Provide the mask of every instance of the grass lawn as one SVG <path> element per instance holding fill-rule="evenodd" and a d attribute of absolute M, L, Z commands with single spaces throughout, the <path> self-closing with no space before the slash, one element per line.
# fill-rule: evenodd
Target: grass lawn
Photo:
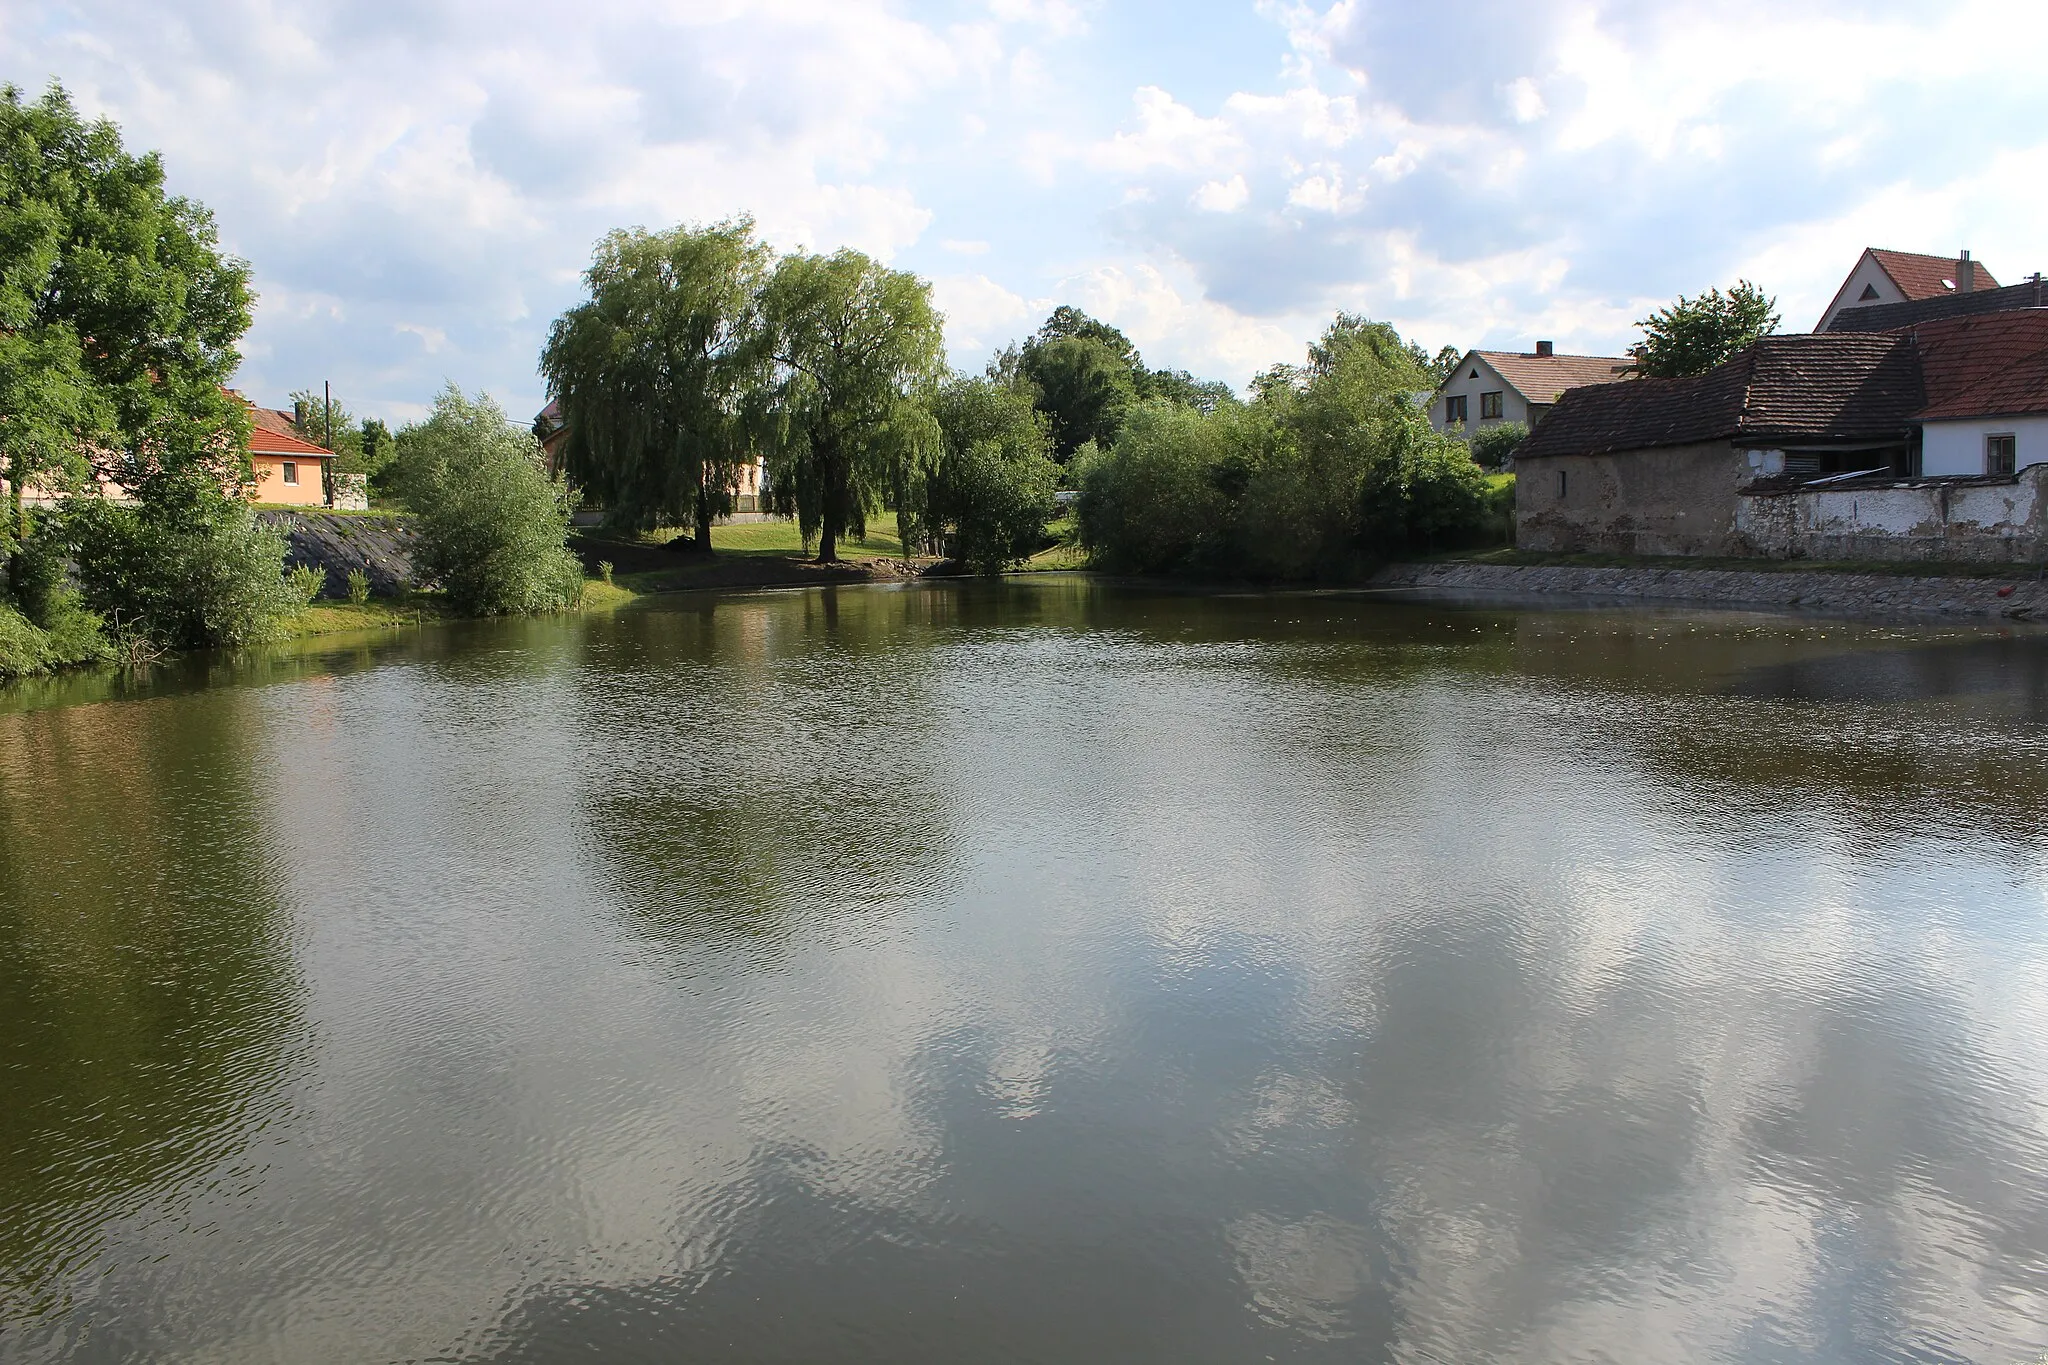
<path fill-rule="evenodd" d="M 324 599 L 307 608 L 289 623 L 288 636 L 295 638 L 367 630 L 384 630 L 420 624 L 426 621 L 448 619 L 452 616 L 439 592 L 416 593 L 402 602 L 387 598 L 374 598 L 362 604 Z M 640 595 L 626 585 L 588 579 L 578 611 L 591 612 L 613 610 Z"/>
<path fill-rule="evenodd" d="M 712 528 L 712 545 L 715 552 L 745 555 L 802 555 L 815 552 L 815 545 L 807 548 L 800 539 L 796 521 L 792 518 L 719 525 Z M 844 557 L 903 558 L 901 543 L 895 532 L 893 513 L 883 513 L 869 519 L 866 538 L 848 537 L 839 542 L 839 553 Z"/>
<path fill-rule="evenodd" d="M 1021 572 L 1070 571 L 1088 567 L 1088 555 L 1079 542 L 1076 524 L 1070 516 L 1047 524 L 1046 533 L 1057 542 L 1029 558 L 1020 568 Z"/>

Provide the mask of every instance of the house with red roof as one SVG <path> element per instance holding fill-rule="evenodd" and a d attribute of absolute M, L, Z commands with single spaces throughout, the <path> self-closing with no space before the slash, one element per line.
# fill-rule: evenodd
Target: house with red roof
<path fill-rule="evenodd" d="M 1764 337 L 1709 374 L 1572 389 L 1517 451 L 1517 546 L 1534 550 L 1636 554 L 2048 562 L 2048 307 L 1935 319 L 1886 333 L 1848 332 Z"/>
<path fill-rule="evenodd" d="M 249 456 L 254 476 L 252 499 L 258 503 L 321 507 L 334 505 L 334 484 L 331 475 L 335 452 L 300 438 L 291 413 L 249 405 L 251 424 Z"/>
<path fill-rule="evenodd" d="M 1587 385 L 1609 383 L 1629 378 L 1632 361 L 1627 357 L 1557 354 L 1551 341 L 1540 340 L 1531 352 L 1469 350 L 1430 398 L 1429 415 L 1433 427 L 1440 432 L 1470 433 L 1508 421 L 1536 425 L 1565 390 Z"/>
<path fill-rule="evenodd" d="M 1953 258 L 1866 247 L 1813 331 L 1828 332 L 1844 310 L 1873 306 L 1923 301 L 2001 288 L 1994 277 L 1965 250 Z"/>

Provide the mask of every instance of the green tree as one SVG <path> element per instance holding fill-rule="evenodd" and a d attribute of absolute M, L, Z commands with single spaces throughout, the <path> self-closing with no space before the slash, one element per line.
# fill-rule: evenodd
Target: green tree
<path fill-rule="evenodd" d="M 29 485 L 56 490 L 84 486 L 95 460 L 110 475 L 139 489 L 156 470 L 202 464 L 221 477 L 246 476 L 247 415 L 223 387 L 240 361 L 235 345 L 251 323 L 247 265 L 221 254 L 211 214 L 192 200 L 166 196 L 160 158 L 127 154 L 112 122 L 83 120 L 59 85 L 31 103 L 12 85 L 0 89 L 0 469 L 11 500 L 0 534 L 0 549 L 11 553 L 29 527 L 23 494 Z"/>
<path fill-rule="evenodd" d="M 889 269 L 848 248 L 831 255 L 794 255 L 779 261 L 761 294 L 776 370 L 769 470 L 775 499 L 796 512 L 805 540 L 817 537 L 819 562 L 836 562 L 839 538 L 865 532 L 867 511 L 886 495 L 904 458 L 907 432 L 925 429 L 914 394 L 938 380 L 944 366 L 940 319 L 931 304 L 928 284 L 909 273 Z"/>
<path fill-rule="evenodd" d="M 1115 346 L 1093 335 L 1066 335 L 1032 343 L 1024 349 L 1021 369 L 1038 390 L 1040 408 L 1049 417 L 1056 458 L 1065 462 L 1081 444 L 1091 441 L 1106 447 L 1114 441 L 1127 409 L 1139 399 L 1136 371 L 1126 356 L 1120 354 Z"/>
<path fill-rule="evenodd" d="M 938 389 L 929 402 L 941 438 L 915 490 L 922 508 L 918 523 L 926 538 L 979 572 L 992 573 L 1039 550 L 1059 473 L 1051 458 L 1048 424 L 1025 392 L 984 378 L 956 377 Z"/>
<path fill-rule="evenodd" d="M 223 488 L 214 471 L 200 467 L 154 469 L 138 483 L 136 502 L 125 505 L 87 494 L 66 501 L 63 532 L 72 552 L 87 606 L 121 629 L 172 647 L 238 645 L 272 636 L 319 591 L 323 575 L 284 572 L 287 539 L 283 531 L 259 520 L 245 499 Z"/>
<path fill-rule="evenodd" d="M 567 485 L 546 475 L 539 447 L 528 428 L 511 422 L 487 394 L 470 400 L 451 382 L 437 398 L 431 417 L 398 433 L 399 488 L 414 514 L 418 537 L 414 570 L 423 582 L 443 586 L 456 609 L 470 615 L 496 615 L 553 610 L 575 604 L 582 594 L 582 568 L 566 545 L 571 513 Z"/>
<path fill-rule="evenodd" d="M 1521 422 L 1504 422 L 1483 427 L 1468 433 L 1466 442 L 1473 462 L 1483 468 L 1490 469 L 1500 468 L 1529 434 L 1529 426 Z"/>
<path fill-rule="evenodd" d="M 1156 399 L 1133 406 L 1113 448 L 1096 449 L 1077 458 L 1075 476 L 1079 491 L 1076 512 L 1081 543 L 1100 566 L 1118 572 L 1169 572 L 1199 569 L 1212 562 L 1228 534 L 1233 503 L 1225 481 L 1217 477 L 1232 455 L 1225 423 L 1196 409 Z"/>
<path fill-rule="evenodd" d="M 769 352 L 757 305 L 770 255 L 744 216 L 707 227 L 682 226 L 660 233 L 618 231 L 603 239 L 584 278 L 590 297 L 556 320 L 541 365 L 568 428 L 565 462 L 568 473 L 603 502 L 613 523 L 633 530 L 686 522 L 694 526 L 694 547 L 708 554 L 712 519 L 730 509 L 738 468 L 751 452 L 765 393 Z"/>
<path fill-rule="evenodd" d="M 1635 372 L 1647 377 L 1666 378 L 1705 374 L 1760 338 L 1775 332 L 1781 321 L 1774 299 L 1748 280 L 1740 280 L 1724 294 L 1717 288 L 1693 298 L 1681 296 L 1675 303 L 1635 323 L 1643 332 L 1643 339 L 1632 350 Z"/>
<path fill-rule="evenodd" d="M 1206 413 L 1215 411 L 1219 406 L 1235 401 L 1236 397 L 1229 385 L 1221 381 L 1198 379 L 1186 370 L 1142 370 L 1137 374 L 1136 385 L 1139 395 L 1149 399 L 1161 399 L 1196 408 Z"/>

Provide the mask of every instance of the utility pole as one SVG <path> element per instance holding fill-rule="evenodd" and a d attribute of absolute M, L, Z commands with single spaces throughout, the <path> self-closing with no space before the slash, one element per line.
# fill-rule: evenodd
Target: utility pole
<path fill-rule="evenodd" d="M 331 381 L 323 380 L 325 428 L 325 445 L 329 452 L 334 452 L 333 409 Z M 332 465 L 334 461 L 331 457 L 321 462 L 323 473 L 323 496 L 325 504 L 330 508 L 335 505 L 335 491 Z"/>

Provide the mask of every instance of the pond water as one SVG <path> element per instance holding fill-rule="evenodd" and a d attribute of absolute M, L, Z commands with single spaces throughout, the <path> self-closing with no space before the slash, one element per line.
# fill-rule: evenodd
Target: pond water
<path fill-rule="evenodd" d="M 2048 1349 L 2048 635 L 1980 627 L 1306 595 L 1182 595 L 1055 578 L 656 600 L 608 617 L 458 626 L 187 665 L 136 684 L 81 678 L 0 695 L 0 1360 L 210 1361 L 2031 1362 Z"/>

